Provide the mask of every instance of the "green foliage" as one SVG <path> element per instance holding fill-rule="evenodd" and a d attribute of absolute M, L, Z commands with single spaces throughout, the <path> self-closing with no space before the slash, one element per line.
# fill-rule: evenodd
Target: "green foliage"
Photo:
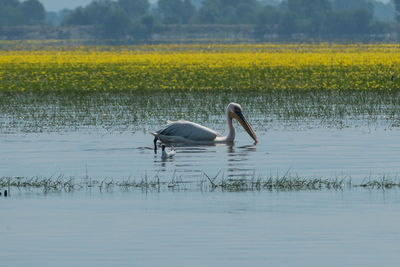
<path fill-rule="evenodd" d="M 395 6 L 396 12 L 396 18 L 399 22 L 400 20 L 400 0 L 392 0 Z"/>
<path fill-rule="evenodd" d="M 45 16 L 45 10 L 42 4 L 37 0 L 25 0 L 27 1 L 21 3 L 20 7 L 23 13 L 25 19 L 25 23 L 28 24 L 33 24 L 36 22 L 40 22 L 44 20 Z"/>
<path fill-rule="evenodd" d="M 149 0 L 93 0 L 89 5 L 72 10 L 60 12 L 58 17 L 49 13 L 46 22 L 64 26 L 87 25 L 92 26 L 94 37 L 105 38 L 150 38 L 154 28 L 161 29 L 160 24 L 242 24 L 255 25 L 254 36 L 260 40 L 272 35 L 290 37 L 294 34 L 304 35 L 311 38 L 345 36 L 355 35 L 360 36 L 370 33 L 383 34 L 394 31 L 395 27 L 393 23 L 374 20 L 374 4 L 368 0 L 285 0 L 281 1 L 267 0 L 263 1 L 253 0 L 205 0 L 201 1 L 189 0 L 159 0 L 156 8 L 149 13 Z M 30 25 L 44 23 L 46 13 L 40 0 L 26 0 L 22 2 L 18 0 L 0 0 L 0 26 L 11 27 L 9 26 Z M 394 0 L 391 6 L 395 5 L 397 18 L 400 19 L 400 0 Z"/>
<path fill-rule="evenodd" d="M 23 14 L 23 13 L 18 7 L 18 6 L 9 5 L 5 5 L 0 7 L 0 26 L 12 26 L 21 25 L 24 19 Z"/>
<path fill-rule="evenodd" d="M 149 18 L 146 14 L 150 5 L 147 0 L 120 0 L 117 2 L 109 0 L 95 0 L 92 3 L 85 7 L 79 7 L 67 14 L 62 21 L 62 25 L 91 25 L 95 27 L 96 36 L 103 38 L 119 38 L 131 34 L 138 38 L 147 38 L 151 35 L 153 28 L 153 18 Z"/>
<path fill-rule="evenodd" d="M 345 10 L 349 11 L 353 11 L 361 9 L 366 9 L 372 12 L 374 8 L 373 4 L 369 1 L 365 0 L 350 0 L 352 1 L 346 0 L 336 0 L 334 1 L 333 2 L 333 9 L 335 10 L 339 10 L 343 11 Z"/>
<path fill-rule="evenodd" d="M 118 0 L 118 3 L 121 8 L 124 9 L 127 14 L 131 17 L 139 17 L 148 12 L 149 6 L 150 6 L 148 1 L 146 0 Z"/>
<path fill-rule="evenodd" d="M 18 0 L 0 0 L 0 7 L 13 7 L 17 8 L 19 5 L 20 4 Z"/>
<path fill-rule="evenodd" d="M 44 22 L 45 16 L 45 11 L 43 5 L 37 0 L 27 0 L 21 3 L 17 0 L 0 0 L 0 26 L 9 26 L 28 25 L 39 24 Z"/>
<path fill-rule="evenodd" d="M 336 36 L 347 35 L 359 35 L 368 33 L 373 31 L 378 32 L 385 32 L 382 23 L 373 22 L 373 5 L 368 4 L 365 0 L 348 1 L 342 0 L 336 0 L 332 1 L 326 0 L 314 0 L 310 1 L 304 0 L 287 0 L 281 3 L 280 8 L 269 6 L 264 7 L 259 14 L 257 24 L 256 36 L 262 40 L 263 35 L 275 32 L 285 35 L 299 33 L 308 34 L 309 36 L 332 35 Z"/>
<path fill-rule="evenodd" d="M 88 25 L 92 23 L 89 17 L 86 12 L 86 9 L 82 8 L 83 7 L 79 7 L 77 8 L 65 16 L 62 22 L 62 25 L 66 26 L 67 25 Z"/>
<path fill-rule="evenodd" d="M 193 5 L 190 0 L 158 0 L 158 11 L 161 16 L 163 20 L 166 24 L 187 24 L 191 19 L 196 11 Z"/>
<path fill-rule="evenodd" d="M 67 15 L 64 19 L 62 25 L 95 25 L 97 34 L 101 37 L 108 38 L 116 38 L 121 36 L 125 34 L 129 26 L 130 22 L 128 14 L 115 2 L 108 0 L 96 0 L 84 8 L 80 7 L 76 9 Z"/>
<path fill-rule="evenodd" d="M 323 14 L 327 14 L 331 9 L 331 4 L 329 0 L 287 0 L 287 3 L 288 11 L 293 13 L 302 18 L 310 18 Z"/>
<path fill-rule="evenodd" d="M 248 0 L 250 1 L 242 0 L 204 0 L 199 10 L 196 21 L 199 23 L 210 24 L 255 24 L 257 11 L 262 6 L 255 0 Z"/>

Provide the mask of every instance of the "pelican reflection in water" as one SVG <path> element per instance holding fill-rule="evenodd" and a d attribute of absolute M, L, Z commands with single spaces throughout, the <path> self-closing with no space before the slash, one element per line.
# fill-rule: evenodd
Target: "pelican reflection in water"
<path fill-rule="evenodd" d="M 155 132 L 150 132 L 154 137 L 154 151 L 157 152 L 157 139 L 164 143 L 179 143 L 202 144 L 225 143 L 233 142 L 235 138 L 235 131 L 232 120 L 234 118 L 239 122 L 256 143 L 258 142 L 257 138 L 252 128 L 242 113 L 242 109 L 240 105 L 236 103 L 230 103 L 227 108 L 227 120 L 228 132 L 227 136 L 222 136 L 217 132 L 209 128 L 203 126 L 199 124 L 184 120 L 174 121 L 169 121 L 165 127 Z"/>

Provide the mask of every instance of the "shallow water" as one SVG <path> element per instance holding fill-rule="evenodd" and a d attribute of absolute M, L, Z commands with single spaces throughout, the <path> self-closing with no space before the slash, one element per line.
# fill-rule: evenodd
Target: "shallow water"
<path fill-rule="evenodd" d="M 87 188 L 70 192 L 44 192 L 40 190 L 11 188 L 10 197 L 0 197 L 0 266 L 244 266 L 398 266 L 400 239 L 398 227 L 400 205 L 398 189 L 385 190 L 357 188 L 339 190 L 295 191 L 262 191 L 232 192 L 189 188 L 157 190 L 125 190 L 118 188 L 100 191 L 96 188 Z M 388 177 L 397 181 L 400 153 L 397 105 L 377 106 L 368 102 L 372 97 L 361 98 L 367 102 L 335 106 L 343 97 L 331 101 L 324 115 L 318 112 L 325 103 L 300 101 L 299 105 L 284 102 L 288 95 L 284 95 L 272 109 L 261 109 L 256 106 L 266 100 L 273 104 L 273 98 L 252 98 L 234 99 L 241 103 L 247 101 L 245 114 L 255 129 L 259 142 L 256 146 L 241 127 L 237 127 L 237 137 L 233 145 L 198 146 L 177 146 L 175 158 L 164 160 L 153 152 L 153 138 L 148 132 L 162 126 L 166 118 L 194 120 L 225 133 L 223 111 L 208 118 L 205 112 L 213 103 L 204 106 L 202 110 L 192 110 L 182 118 L 177 106 L 170 115 L 168 105 L 151 114 L 147 111 L 160 99 L 154 99 L 140 106 L 137 117 L 132 118 L 131 101 L 142 101 L 118 96 L 101 105 L 89 97 L 71 106 L 69 98 L 64 99 L 65 106 L 57 102 L 53 106 L 40 103 L 40 97 L 31 103 L 24 97 L 19 103 L 3 101 L 0 119 L 0 177 L 67 177 L 117 180 L 150 178 L 167 182 L 173 179 L 190 182 L 204 180 L 205 174 L 218 179 L 230 177 L 282 177 L 288 173 L 305 178 L 350 178 L 356 182 L 364 179 Z M 220 95 L 218 101 L 230 96 Z M 118 103 L 122 99 L 130 103 Z"/>
<path fill-rule="evenodd" d="M 122 179 L 130 178 L 135 179 L 160 177 L 163 181 L 178 177 L 186 181 L 198 181 L 205 173 L 210 176 L 229 177 L 259 177 L 282 176 L 288 173 L 305 177 L 322 177 L 326 178 L 345 177 L 360 179 L 386 175 L 395 179 L 400 170 L 397 159 L 400 158 L 400 131 L 396 129 L 391 130 L 359 128 L 331 129 L 325 128 L 291 130 L 257 131 L 259 142 L 256 146 L 252 140 L 242 129 L 238 129 L 238 137 L 233 145 L 220 144 L 213 146 L 177 146 L 175 157 L 165 160 L 161 159 L 160 150 L 156 156 L 153 151 L 152 135 L 144 132 L 113 134 L 105 133 L 71 132 L 61 133 L 11 134 L 1 136 L 0 145 L 2 152 L 0 159 L 1 176 L 47 177 L 62 175 L 78 178 L 83 177 Z"/>
<path fill-rule="evenodd" d="M 235 193 L 212 192 L 208 193 L 196 192 L 130 193 L 29 195 L 16 193 L 13 197 L 0 199 L 1 216 L 0 225 L 0 255 L 3 266 L 202 266 L 266 266 L 397 266 L 400 259 L 398 252 L 400 237 L 398 227 L 400 205 L 399 190 L 379 191 L 346 191 L 255 192 Z"/>

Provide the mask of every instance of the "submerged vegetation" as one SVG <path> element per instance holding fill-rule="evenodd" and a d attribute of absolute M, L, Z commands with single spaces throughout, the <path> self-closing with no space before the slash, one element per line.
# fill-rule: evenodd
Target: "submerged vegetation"
<path fill-rule="evenodd" d="M 0 133 L 59 132 L 83 130 L 117 133 L 124 132 L 153 130 L 166 122 L 166 119 L 173 120 L 185 119 L 198 122 L 214 128 L 219 131 L 225 130 L 225 110 L 228 103 L 233 102 L 240 103 L 256 131 L 293 128 L 299 126 L 308 128 L 323 127 L 334 127 L 338 128 L 363 126 L 370 128 L 381 127 L 388 129 L 400 126 L 400 90 L 301 90 L 241 91 L 236 92 L 227 90 L 193 91 L 183 91 L 159 90 L 150 92 L 145 91 L 127 92 L 88 92 L 84 93 L 74 92 L 67 93 L 53 92 L 36 92 L 0 93 Z"/>

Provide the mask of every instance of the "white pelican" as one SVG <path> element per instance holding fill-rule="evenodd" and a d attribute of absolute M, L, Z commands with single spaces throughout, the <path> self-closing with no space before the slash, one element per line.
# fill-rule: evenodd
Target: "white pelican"
<path fill-rule="evenodd" d="M 176 153 L 176 152 L 173 147 L 171 147 L 171 151 L 169 152 L 168 153 L 165 149 L 166 147 L 163 143 L 162 146 L 162 159 L 172 158 Z"/>
<path fill-rule="evenodd" d="M 156 143 L 159 140 L 164 143 L 187 143 L 202 144 L 225 143 L 233 142 L 235 137 L 235 132 L 232 120 L 234 118 L 239 121 L 239 122 L 256 143 L 258 142 L 256 135 L 242 113 L 242 109 L 240 105 L 236 103 L 230 103 L 227 108 L 227 120 L 228 132 L 227 136 L 222 136 L 217 132 L 211 129 L 189 121 L 181 120 L 172 122 L 168 120 L 168 124 L 163 128 L 155 132 L 150 132 L 154 137 L 155 154 L 157 150 Z"/>

